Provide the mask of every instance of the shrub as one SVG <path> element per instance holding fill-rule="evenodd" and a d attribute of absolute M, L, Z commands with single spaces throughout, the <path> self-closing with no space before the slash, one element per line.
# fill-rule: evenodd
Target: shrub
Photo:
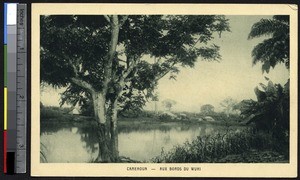
<path fill-rule="evenodd" d="M 62 109 L 61 111 L 59 107 L 44 107 L 40 109 L 40 114 L 41 118 L 46 119 L 60 117 L 63 113 Z"/>
<path fill-rule="evenodd" d="M 65 108 L 60 107 L 48 106 L 49 107 L 44 106 L 44 107 L 40 109 L 40 116 L 42 120 L 49 119 L 56 119 L 56 120 L 60 119 L 67 120 L 72 119 L 71 115 L 67 115 L 72 111 L 72 108 L 65 107 Z"/>

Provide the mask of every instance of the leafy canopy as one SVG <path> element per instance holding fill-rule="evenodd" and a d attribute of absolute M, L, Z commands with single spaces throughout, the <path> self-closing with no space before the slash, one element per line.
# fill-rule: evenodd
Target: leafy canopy
<path fill-rule="evenodd" d="M 78 86 L 78 82 L 84 82 L 86 87 L 90 87 L 98 91 L 103 90 L 103 85 L 105 80 L 109 79 L 109 92 L 106 94 L 108 99 L 112 97 L 121 89 L 123 90 L 122 95 L 126 97 L 130 96 L 131 89 L 137 90 L 136 97 L 140 99 L 141 94 L 145 97 L 151 97 L 158 80 L 170 72 L 172 73 L 172 78 L 175 78 L 174 74 L 179 73 L 178 66 L 182 66 L 193 67 L 197 59 L 218 61 L 220 59 L 219 46 L 209 42 L 214 38 L 213 32 L 217 32 L 220 36 L 223 31 L 230 31 L 227 19 L 223 16 L 208 15 L 202 16 L 181 16 L 143 15 L 122 16 L 118 14 L 118 20 L 121 24 L 118 39 L 117 49 L 112 60 L 111 74 L 105 76 L 105 70 L 110 67 L 105 66 L 108 62 L 107 56 L 111 39 L 111 27 L 105 16 L 95 15 L 53 15 L 49 16 L 41 16 L 41 80 L 50 84 L 56 87 L 68 87 L 62 97 L 62 104 L 66 102 L 74 104 L 78 103 L 85 104 L 90 93 L 87 89 Z M 126 86 L 120 86 L 119 79 L 132 68 L 129 75 L 125 78 Z M 149 57 L 153 57 L 157 60 L 154 62 L 149 61 Z"/>
<path fill-rule="evenodd" d="M 210 114 L 214 112 L 214 106 L 210 104 L 204 104 L 206 105 L 202 105 L 200 111 L 201 109 L 201 113 L 208 114 Z"/>

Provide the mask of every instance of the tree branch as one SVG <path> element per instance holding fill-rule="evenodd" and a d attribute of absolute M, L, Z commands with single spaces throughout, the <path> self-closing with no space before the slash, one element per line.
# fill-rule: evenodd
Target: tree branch
<path fill-rule="evenodd" d="M 75 77 L 71 78 L 71 82 L 83 88 L 84 89 L 85 89 L 90 93 L 96 92 L 95 91 L 91 84 L 79 78 L 79 76 L 78 71 L 76 67 L 69 58 L 69 62 L 72 67 L 75 74 Z"/>
<path fill-rule="evenodd" d="M 68 57 L 69 63 L 71 65 L 76 77 L 78 77 L 78 71 L 75 65 L 74 66 L 74 62 L 73 64 L 72 62 Z"/>
<path fill-rule="evenodd" d="M 109 83 L 112 79 L 113 74 L 112 73 L 112 62 L 113 62 L 116 51 L 117 43 L 118 45 L 119 27 L 118 23 L 119 25 L 118 17 L 117 15 L 113 15 L 110 22 L 111 26 L 111 38 L 109 46 L 109 48 L 106 59 L 106 65 L 104 70 L 104 74 L 105 80 L 104 79 L 103 90 L 105 94 L 108 89 L 108 85 Z"/>
<path fill-rule="evenodd" d="M 125 16 L 124 15 L 120 21 L 119 26 L 119 27 L 123 26 L 123 25 L 126 21 L 128 19 L 128 15 Z"/>
<path fill-rule="evenodd" d="M 127 63 L 128 62 L 119 58 L 117 58 L 118 60 L 119 61 Z"/>
<path fill-rule="evenodd" d="M 175 60 L 170 66 L 170 69 L 169 69 L 162 73 L 157 76 L 156 75 L 155 81 L 157 81 L 162 78 L 167 74 L 170 72 L 171 68 L 172 67 L 176 65 L 176 64 Z"/>
<path fill-rule="evenodd" d="M 140 58 L 136 59 L 138 60 L 134 60 L 130 65 L 129 63 L 129 66 L 125 72 L 123 73 L 122 78 L 125 80 L 136 66 L 138 63 L 139 61 L 140 63 Z"/>
<path fill-rule="evenodd" d="M 89 93 L 93 94 L 95 91 L 95 90 L 90 83 L 87 82 L 83 80 L 76 77 L 72 77 L 71 80 L 71 82 L 79 86 L 84 89 L 86 89 Z"/>
<path fill-rule="evenodd" d="M 144 90 L 141 91 L 145 97 L 147 97 L 146 92 L 145 94 Z M 148 98 L 145 98 L 147 102 L 149 102 Z"/>
<path fill-rule="evenodd" d="M 108 15 L 103 15 L 107 22 L 110 23 L 111 23 L 110 19 Z"/>
<path fill-rule="evenodd" d="M 120 88 L 119 87 L 119 92 L 117 92 L 117 97 L 116 95 L 117 99 L 118 99 L 121 94 L 122 91 L 125 86 L 127 81 L 126 82 L 126 77 L 127 79 L 129 75 L 133 70 L 135 66 L 136 68 L 136 66 L 140 60 L 140 58 L 137 58 L 137 60 L 133 60 L 132 62 L 127 69 L 120 77 L 117 81 L 116 83 L 118 84 Z"/>

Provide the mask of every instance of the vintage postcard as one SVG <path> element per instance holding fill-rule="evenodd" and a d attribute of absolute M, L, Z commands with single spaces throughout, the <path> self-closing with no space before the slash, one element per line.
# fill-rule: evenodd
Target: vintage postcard
<path fill-rule="evenodd" d="M 32 71 L 31 176 L 62 176 L 157 177 L 297 177 L 297 63 L 298 46 L 297 42 L 298 22 L 297 17 L 298 9 L 297 5 L 247 4 L 51 4 L 32 4 Z"/>

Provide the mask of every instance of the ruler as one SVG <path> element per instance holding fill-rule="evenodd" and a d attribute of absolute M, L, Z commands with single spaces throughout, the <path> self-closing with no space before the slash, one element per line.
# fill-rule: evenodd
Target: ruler
<path fill-rule="evenodd" d="M 26 132 L 27 116 L 27 76 L 27 22 L 27 13 L 26 4 L 19 4 L 17 7 L 17 68 L 16 77 L 17 81 L 16 88 L 17 113 L 16 124 L 17 130 L 16 134 L 17 134 L 16 138 L 17 142 L 16 151 L 16 173 L 26 173 L 26 142 L 27 136 Z"/>
<path fill-rule="evenodd" d="M 26 144 L 27 104 L 27 13 L 26 4 L 5 3 L 4 7 L 5 11 L 4 37 L 5 42 L 4 53 L 4 64 L 5 68 L 4 75 L 5 80 L 4 101 L 4 109 L 5 113 L 4 118 L 4 172 L 9 174 L 14 173 L 26 173 L 26 152 L 27 148 Z"/>

